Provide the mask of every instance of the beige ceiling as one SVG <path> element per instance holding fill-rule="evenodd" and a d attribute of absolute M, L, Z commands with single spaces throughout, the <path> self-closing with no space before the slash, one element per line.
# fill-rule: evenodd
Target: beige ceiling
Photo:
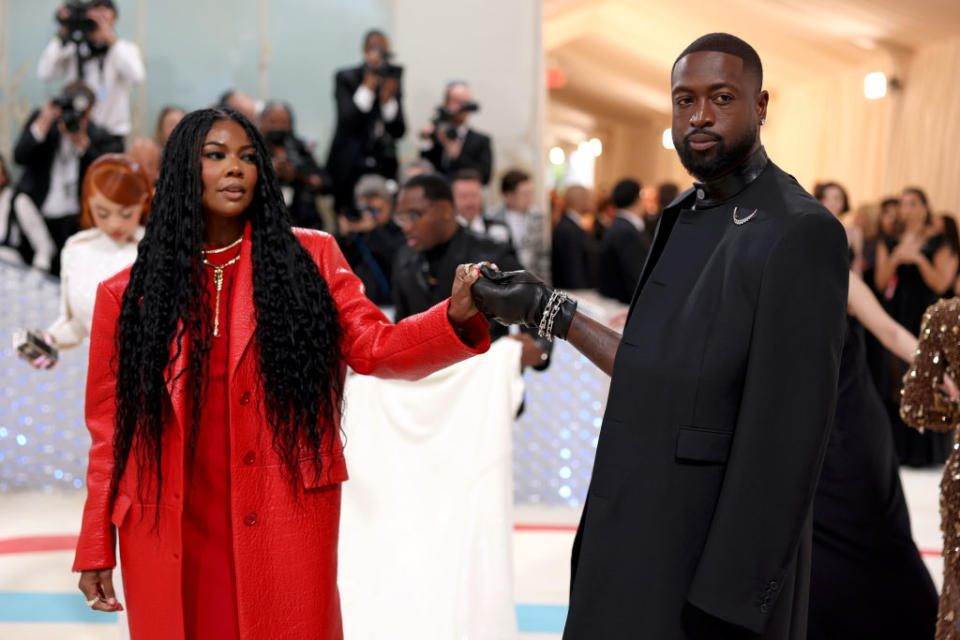
<path fill-rule="evenodd" d="M 960 34 L 960 0 L 724 0 L 709 2 L 702 0 L 544 0 L 544 39 L 548 66 L 562 69 L 566 75 L 565 87 L 551 91 L 551 100 L 577 110 L 623 120 L 638 118 L 661 119 L 669 112 L 669 72 L 676 55 L 697 36 L 713 31 L 726 31 L 744 38 L 757 49 L 764 63 L 765 83 L 774 95 L 779 87 L 806 83 L 838 70 L 876 66 L 894 74 L 913 48 Z"/>

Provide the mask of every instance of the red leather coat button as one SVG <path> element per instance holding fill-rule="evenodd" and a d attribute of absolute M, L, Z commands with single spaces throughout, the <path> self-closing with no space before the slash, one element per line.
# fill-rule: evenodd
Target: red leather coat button
<path fill-rule="evenodd" d="M 254 526 L 257 522 L 257 514 L 252 512 L 246 515 L 244 519 L 244 523 L 248 526 Z"/>
<path fill-rule="evenodd" d="M 240 404 L 245 405 L 249 403 L 251 398 L 251 394 L 249 392 L 245 392 L 241 395 L 240 400 L 239 399 Z"/>
<path fill-rule="evenodd" d="M 243 463 L 246 465 L 253 465 L 256 460 L 256 454 L 252 451 L 248 451 L 243 458 Z"/>

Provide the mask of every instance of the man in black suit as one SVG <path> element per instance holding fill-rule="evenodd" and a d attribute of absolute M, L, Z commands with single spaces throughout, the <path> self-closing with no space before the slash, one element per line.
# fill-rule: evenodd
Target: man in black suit
<path fill-rule="evenodd" d="M 698 181 L 664 210 L 621 336 L 576 312 L 576 301 L 562 299 L 527 274 L 488 274 L 471 288 L 480 310 L 501 320 L 537 326 L 567 340 L 612 377 L 590 486 L 573 552 L 570 605 L 564 639 L 752 640 L 805 640 L 812 539 L 812 503 L 833 417 L 846 315 L 848 272 L 847 242 L 842 225 L 790 176 L 768 160 L 758 135 L 769 103 L 758 55 L 746 42 L 727 34 L 709 34 L 693 42 L 677 59 L 672 70 L 673 140 L 683 165 Z"/>
<path fill-rule="evenodd" d="M 459 223 L 453 208 L 453 196 L 450 186 L 443 177 L 437 174 L 423 174 L 408 181 L 400 192 L 394 217 L 406 236 L 407 244 L 398 250 L 393 267 L 393 294 L 396 307 L 395 322 L 426 310 L 447 298 L 459 265 L 487 261 L 509 271 L 522 268 L 512 247 L 470 230 Z M 549 361 L 550 344 L 547 340 L 538 341 L 528 332 L 514 336 L 523 343 L 521 366 L 533 366 L 538 369 L 546 368 Z M 492 323 L 489 330 L 492 340 L 508 336 L 508 328 L 498 323 Z"/>
<path fill-rule="evenodd" d="M 469 127 L 468 122 L 469 114 L 476 111 L 478 107 L 472 98 L 470 87 L 465 82 L 450 82 L 446 88 L 443 107 L 444 119 L 436 119 L 421 130 L 421 156 L 431 162 L 438 171 L 450 178 L 463 169 L 473 169 L 480 173 L 483 186 L 488 184 L 492 174 L 492 145 L 490 137 Z"/>
<path fill-rule="evenodd" d="M 602 295 L 629 304 L 639 279 L 641 271 L 649 250 L 649 245 L 644 238 L 645 226 L 641 196 L 641 186 L 636 180 L 624 179 L 615 186 L 612 195 L 613 202 L 618 209 L 617 216 L 604 232 L 600 260 L 600 273 L 598 290 Z"/>
<path fill-rule="evenodd" d="M 315 162 L 311 146 L 295 134 L 292 108 L 288 104 L 278 101 L 270 101 L 264 107 L 259 119 L 259 127 L 270 150 L 285 202 L 294 226 L 317 229 L 323 229 L 323 222 L 316 204 L 317 195 L 330 192 L 330 176 Z"/>
<path fill-rule="evenodd" d="M 335 206 L 338 213 L 346 213 L 353 205 L 353 189 L 361 175 L 376 174 L 395 180 L 398 168 L 395 142 L 405 134 L 406 127 L 402 104 L 402 68 L 388 62 L 392 55 L 386 35 L 378 30 L 371 30 L 365 35 L 363 46 L 364 63 L 360 66 L 337 71 L 335 79 L 335 97 L 337 109 L 337 124 L 326 167 L 334 181 Z"/>
<path fill-rule="evenodd" d="M 591 208 L 591 193 L 583 186 L 571 186 L 566 190 L 565 197 L 567 208 L 553 232 L 551 269 L 552 273 L 553 285 L 558 288 L 575 290 L 592 288 L 596 285 L 599 248 L 596 241 L 583 227 L 583 217 Z"/>
<path fill-rule="evenodd" d="M 91 122 L 91 112 L 95 99 L 93 92 L 80 80 L 66 86 L 56 102 L 50 101 L 31 114 L 19 137 L 14 150 L 14 160 L 25 168 L 17 187 L 17 193 L 27 195 L 42 215 L 57 252 L 51 266 L 51 273 L 59 274 L 59 252 L 68 238 L 79 230 L 79 214 L 81 210 L 80 189 L 86 170 L 95 159 L 106 153 L 123 151 L 123 141 Z"/>

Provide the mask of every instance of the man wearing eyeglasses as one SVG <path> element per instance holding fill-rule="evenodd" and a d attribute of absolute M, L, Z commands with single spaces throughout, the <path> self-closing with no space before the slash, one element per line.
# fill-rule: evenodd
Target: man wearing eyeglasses
<path fill-rule="evenodd" d="M 428 173 L 416 176 L 405 183 L 399 194 L 393 218 L 406 237 L 406 244 L 397 253 L 392 272 L 392 286 L 396 312 L 396 321 L 428 309 L 445 298 L 444 290 L 449 291 L 459 264 L 489 262 L 506 271 L 522 268 L 514 251 L 510 246 L 475 232 L 459 224 L 454 208 L 452 190 L 446 179 L 441 175 Z M 528 333 L 520 333 L 514 337 L 523 343 L 521 365 L 543 369 L 549 361 L 549 343 L 542 344 Z M 495 339 L 508 335 L 508 328 L 491 322 L 491 337 Z"/>

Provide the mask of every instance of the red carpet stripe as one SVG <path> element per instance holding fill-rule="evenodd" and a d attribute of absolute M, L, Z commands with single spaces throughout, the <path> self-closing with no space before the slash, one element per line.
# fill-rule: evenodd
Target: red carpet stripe
<path fill-rule="evenodd" d="M 77 541 L 78 535 L 52 535 L 50 536 L 37 536 L 0 539 L 0 554 L 13 554 L 38 552 L 75 550 Z"/>
<path fill-rule="evenodd" d="M 0 555 L 38 552 L 61 551 L 73 551 L 76 547 L 78 535 L 50 535 L 48 536 L 35 536 L 0 539 Z M 514 525 L 514 531 L 528 533 L 575 533 L 577 526 L 562 524 L 530 524 L 518 523 Z M 925 557 L 939 557 L 943 553 L 937 549 L 920 549 L 921 555 Z"/>

